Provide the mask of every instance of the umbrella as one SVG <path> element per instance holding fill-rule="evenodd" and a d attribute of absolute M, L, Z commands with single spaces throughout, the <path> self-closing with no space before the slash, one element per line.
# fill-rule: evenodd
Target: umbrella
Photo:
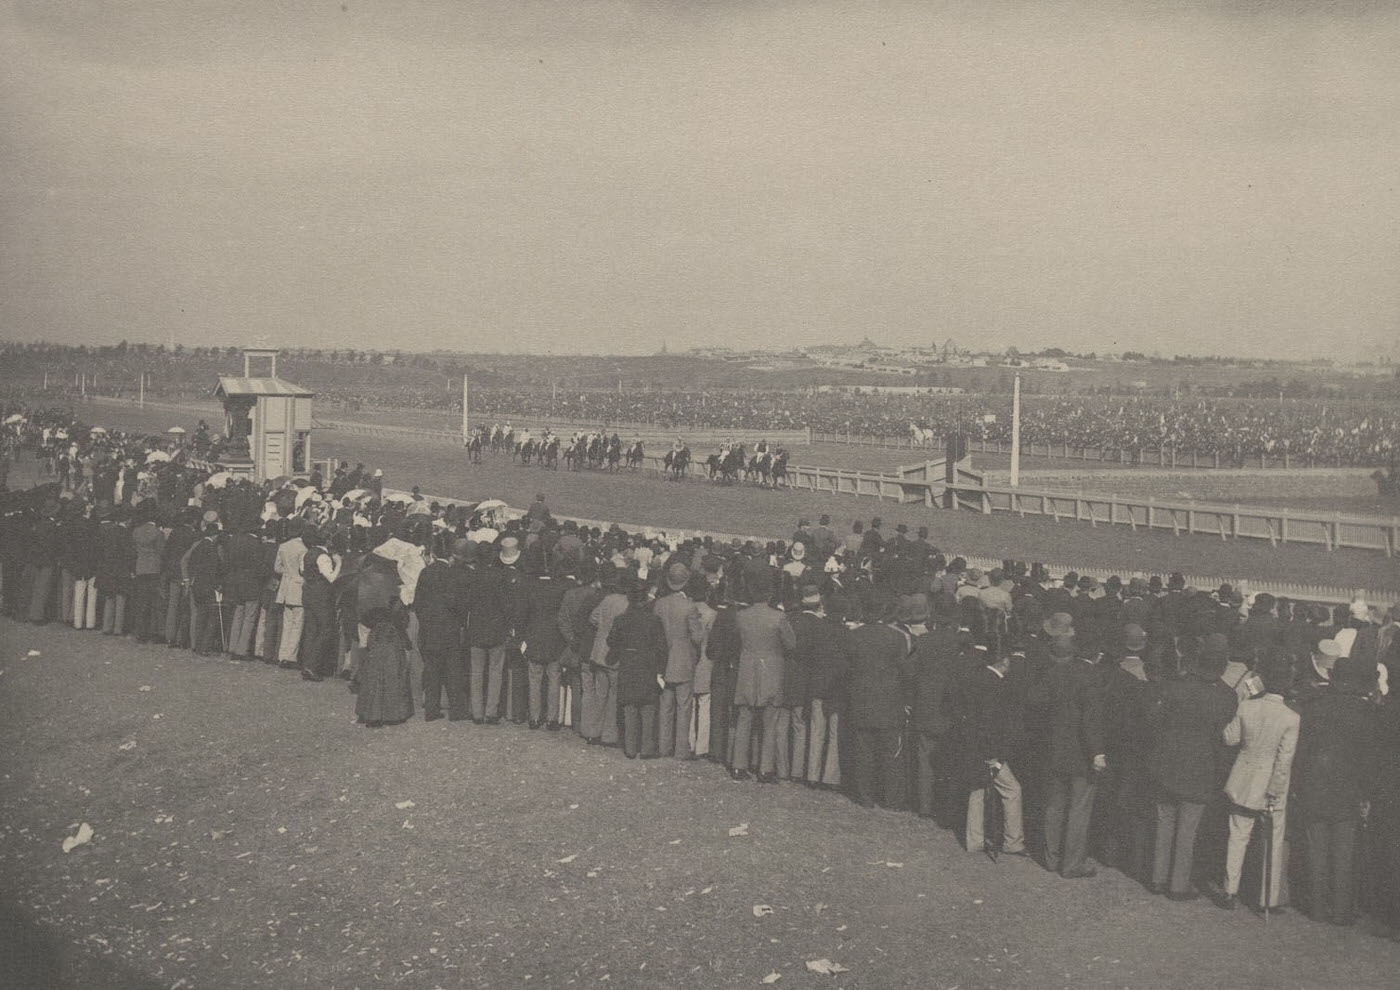
<path fill-rule="evenodd" d="M 4 420 L 4 425 L 10 425 L 24 421 L 24 415 L 19 413 L 13 413 Z"/>
<path fill-rule="evenodd" d="M 91 428 L 90 433 L 94 435 L 98 435 L 107 433 L 107 430 L 103 427 L 99 426 L 95 426 Z"/>
<path fill-rule="evenodd" d="M 146 463 L 149 464 L 156 462 L 169 462 L 172 456 L 167 452 L 159 450 L 153 450 L 148 453 L 146 457 Z"/>
<path fill-rule="evenodd" d="M 476 505 L 474 511 L 479 512 L 485 512 L 500 509 L 508 508 L 507 502 L 497 499 L 490 499 L 481 502 Z"/>
<path fill-rule="evenodd" d="M 369 496 L 371 494 L 368 490 L 357 488 L 346 492 L 342 498 L 354 501 L 358 501 Z"/>
<path fill-rule="evenodd" d="M 386 502 L 393 502 L 407 504 L 414 501 L 411 495 L 401 492 L 397 492 L 384 497 Z"/>
<path fill-rule="evenodd" d="M 168 434 L 184 435 L 187 431 L 182 427 L 177 425 L 172 427 L 167 430 Z"/>
<path fill-rule="evenodd" d="M 295 509 L 300 510 L 308 500 L 321 502 L 321 496 L 314 486 L 308 486 L 298 489 L 295 498 Z"/>
<path fill-rule="evenodd" d="M 205 483 L 206 487 L 211 488 L 223 488 L 232 478 L 230 472 L 226 471 L 220 471 L 210 476 Z"/>

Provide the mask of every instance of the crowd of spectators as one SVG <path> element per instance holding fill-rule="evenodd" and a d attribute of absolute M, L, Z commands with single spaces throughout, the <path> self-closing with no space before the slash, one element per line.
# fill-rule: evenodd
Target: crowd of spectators
<path fill-rule="evenodd" d="M 1207 895 L 1221 907 L 1302 908 L 1315 920 L 1351 926 L 1364 911 L 1394 933 L 1400 918 L 1400 710 L 1389 690 L 1400 659 L 1397 617 L 1359 600 L 1333 609 L 1228 587 L 1191 589 L 1180 576 L 1095 579 L 1009 560 L 986 574 L 902 525 L 888 535 L 877 518 L 839 534 L 825 515 L 779 540 L 686 536 L 555 519 L 542 497 L 521 514 L 497 502 L 443 504 L 367 486 L 363 466 L 324 477 L 235 482 L 190 462 L 187 441 L 94 430 L 55 410 L 27 410 L 4 426 L 8 454 L 27 455 L 60 431 L 77 445 L 79 470 L 0 499 L 0 603 L 9 619 L 65 626 L 293 670 L 308 681 L 349 680 L 358 719 L 373 729 L 423 718 L 561 731 L 632 758 L 711 759 L 736 779 L 840 791 L 861 804 L 911 811 L 956 831 L 970 854 L 1032 858 L 1069 881 L 1110 866 L 1177 902 Z M 1266 834 L 1261 877 L 1251 876 L 1250 837 Z"/>

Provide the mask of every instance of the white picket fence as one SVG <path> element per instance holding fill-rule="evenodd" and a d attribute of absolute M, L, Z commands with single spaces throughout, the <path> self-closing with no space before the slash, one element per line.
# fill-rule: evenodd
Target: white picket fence
<path fill-rule="evenodd" d="M 1246 594 L 1266 593 L 1296 601 L 1336 606 L 1359 599 L 1383 609 L 1393 607 L 1400 598 L 1396 592 L 1371 589 L 1353 589 L 1317 584 L 1285 582 L 1232 575 L 1209 575 L 1183 574 L 1187 586 L 1210 592 L 1226 583 Z M 736 539 L 765 544 L 788 536 L 726 533 L 703 529 L 679 528 L 610 520 L 599 520 L 555 514 L 560 521 L 570 519 L 580 525 L 607 531 L 615 523 L 628 532 L 639 532 L 677 542 L 708 537 L 716 543 L 727 544 Z M 1041 562 L 1052 576 L 1058 579 L 1071 572 L 1105 581 L 1112 576 L 1118 576 L 1125 584 L 1134 577 L 1150 579 L 1151 572 L 1049 562 Z M 989 571 L 1002 566 L 1003 560 L 976 555 L 960 554 L 970 566 Z M 437 495 L 423 495 L 424 499 L 447 505 L 472 501 Z M 508 519 L 524 516 L 524 510 L 511 507 L 504 511 Z"/>

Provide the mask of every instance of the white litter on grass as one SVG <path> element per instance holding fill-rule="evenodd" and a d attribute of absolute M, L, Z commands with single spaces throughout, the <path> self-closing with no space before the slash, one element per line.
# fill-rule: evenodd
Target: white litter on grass
<path fill-rule="evenodd" d="M 579 804 L 575 803 L 569 805 L 569 810 L 576 810 L 579 808 Z"/>
<path fill-rule="evenodd" d="M 715 887 L 712 885 L 704 888 L 699 892 L 703 895 L 711 893 Z"/>
<path fill-rule="evenodd" d="M 285 826 L 280 826 L 276 829 L 278 834 L 284 834 L 288 831 Z"/>
<path fill-rule="evenodd" d="M 130 740 L 119 745 L 118 749 L 122 751 L 128 751 L 135 748 L 137 744 L 134 740 Z"/>
<path fill-rule="evenodd" d="M 765 904 L 755 904 L 752 908 L 752 912 L 755 918 L 760 918 L 774 914 L 774 910 L 772 906 Z"/>
<path fill-rule="evenodd" d="M 154 689 L 149 685 L 141 685 L 138 690 L 141 692 L 150 692 Z"/>
<path fill-rule="evenodd" d="M 90 843 L 94 834 L 93 830 L 88 823 L 82 822 L 76 835 L 66 837 L 62 842 L 63 853 L 69 853 L 76 847 Z"/>
<path fill-rule="evenodd" d="M 826 958 L 806 961 L 805 965 L 808 970 L 824 975 L 834 975 L 838 973 L 850 971 L 847 967 Z"/>
<path fill-rule="evenodd" d="M 782 974 L 774 970 L 761 979 L 761 984 L 773 984 L 782 979 Z"/>
<path fill-rule="evenodd" d="M 875 861 L 868 863 L 868 865 L 879 866 L 884 866 L 888 868 L 903 868 L 904 864 L 901 862 L 887 861 Z"/>
<path fill-rule="evenodd" d="M 682 843 L 682 839 L 675 839 L 669 841 L 668 845 L 678 845 Z"/>
<path fill-rule="evenodd" d="M 410 819 L 405 819 L 402 824 L 401 829 L 406 830 L 410 830 L 414 829 L 414 825 L 412 823 Z"/>
<path fill-rule="evenodd" d="M 730 837 L 748 836 L 749 823 L 745 822 L 729 829 L 728 833 Z"/>
<path fill-rule="evenodd" d="M 400 801 L 395 804 L 396 809 L 401 810 L 407 810 L 416 807 L 416 803 L 412 800 L 403 800 L 405 801 Z"/>
<path fill-rule="evenodd" d="M 41 651 L 32 649 L 27 652 L 26 656 L 30 658 L 42 656 Z"/>
<path fill-rule="evenodd" d="M 572 862 L 577 859 L 578 854 L 574 853 L 560 859 L 556 860 L 557 863 L 562 864 L 567 864 Z"/>

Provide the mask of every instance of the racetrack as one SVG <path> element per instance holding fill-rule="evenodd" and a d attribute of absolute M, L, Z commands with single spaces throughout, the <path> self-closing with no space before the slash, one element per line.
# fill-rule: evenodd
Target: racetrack
<path fill-rule="evenodd" d="M 953 552 L 1078 566 L 1096 566 L 1131 572 L 1166 573 L 1175 570 L 1233 580 L 1274 580 L 1386 591 L 1400 590 L 1400 567 L 1380 553 L 1352 549 L 1328 553 L 1315 546 L 1290 545 L 1274 548 L 1259 540 L 1226 541 L 1202 535 L 1177 537 L 1165 532 L 1019 518 L 1005 514 L 986 516 L 835 495 L 759 490 L 749 486 L 722 487 L 699 481 L 673 482 L 648 474 L 550 471 L 513 465 L 508 457 L 487 455 L 480 466 L 468 466 L 463 450 L 450 445 L 412 439 L 351 436 L 321 430 L 312 440 L 315 457 L 335 456 L 385 469 L 387 487 L 411 488 L 416 483 L 424 492 L 466 499 L 497 497 L 521 506 L 543 492 L 556 513 L 689 530 L 702 529 L 787 538 L 799 517 L 829 513 L 838 532 L 848 532 L 852 519 L 881 515 L 888 533 L 899 522 L 929 525 L 935 543 Z M 177 422 L 191 428 L 196 415 L 104 405 L 81 408 L 78 414 L 113 427 L 160 432 Z"/>
<path fill-rule="evenodd" d="M 1226 916 L 1204 900 L 1183 905 L 1152 897 L 1113 870 L 1087 881 L 1064 882 L 1024 859 L 989 860 L 960 850 L 952 835 L 913 815 L 859 808 L 843 798 L 794 786 L 735 783 L 710 763 L 633 762 L 564 734 L 421 720 L 373 731 L 353 724 L 353 700 L 339 679 L 313 685 L 263 664 L 195 658 L 186 652 L 0 618 L 0 983 L 18 988 L 167 990 L 512 987 L 750 988 L 776 971 L 780 988 L 1178 990 L 1186 967 L 1195 986 L 1284 990 L 1392 988 L 1400 946 L 1361 931 L 1310 923 L 1295 912 L 1265 923 L 1244 910 Z M 60 844 L 83 821 L 93 827 L 93 842 L 64 854 Z M 805 962 L 825 957 L 849 969 L 837 978 L 808 973 Z"/>

